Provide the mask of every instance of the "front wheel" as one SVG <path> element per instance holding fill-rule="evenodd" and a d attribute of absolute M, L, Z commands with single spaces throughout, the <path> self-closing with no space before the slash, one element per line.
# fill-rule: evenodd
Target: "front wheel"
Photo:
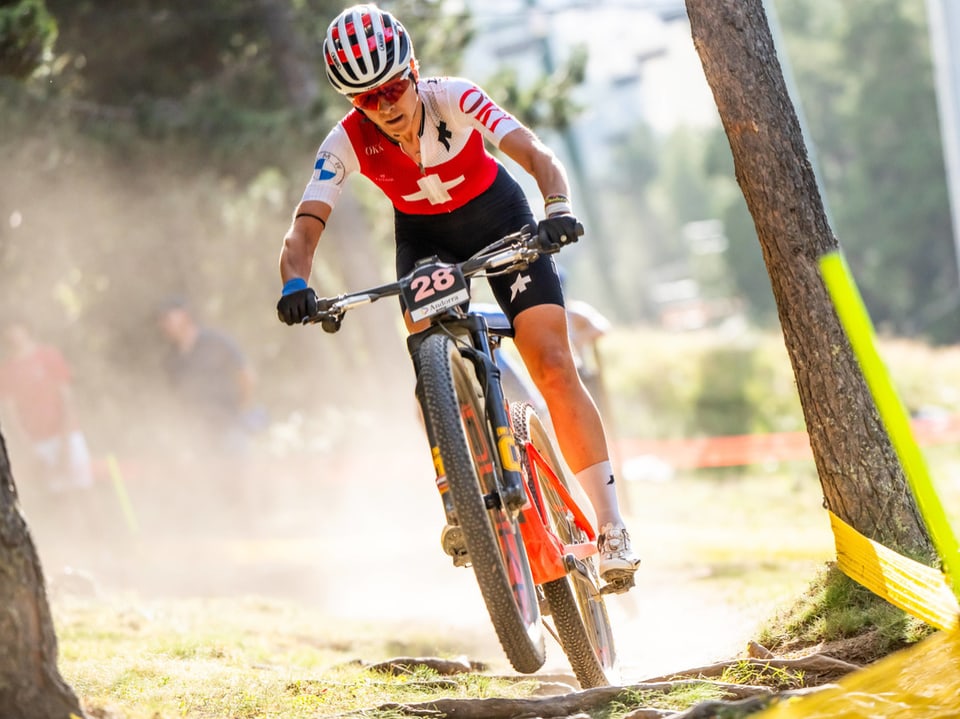
<path fill-rule="evenodd" d="M 590 688 L 609 685 L 617 681 L 617 660 L 612 630 L 603 598 L 598 589 L 600 584 L 597 565 L 597 556 L 593 555 L 580 563 L 587 576 L 577 575 L 577 570 L 542 585 L 561 646 L 582 688 Z M 511 421 L 518 446 L 529 442 L 549 466 L 554 477 L 549 477 L 529 465 L 525 452 L 521 451 L 528 477 L 540 485 L 546 506 L 542 509 L 553 532 L 566 545 L 590 542 L 589 537 L 574 523 L 572 513 L 553 484 L 555 480 L 569 492 L 570 484 L 565 473 L 565 468 L 546 429 L 535 411 L 529 404 L 519 402 L 511 404 Z"/>
<path fill-rule="evenodd" d="M 545 661 L 545 644 L 537 594 L 516 516 L 511 516 L 499 499 L 496 445 L 492 440 L 482 391 L 472 364 L 461 355 L 456 340 L 439 333 L 424 339 L 419 351 L 419 362 L 424 401 L 423 413 L 433 432 L 469 557 L 492 623 L 507 657 L 517 672 L 532 673 L 539 669 Z"/>

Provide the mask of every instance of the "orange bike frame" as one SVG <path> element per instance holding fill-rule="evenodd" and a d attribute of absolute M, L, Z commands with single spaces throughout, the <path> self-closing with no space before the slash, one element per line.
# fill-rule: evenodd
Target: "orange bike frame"
<path fill-rule="evenodd" d="M 532 443 L 527 442 L 524 448 L 528 460 L 527 465 L 533 475 L 524 484 L 528 497 L 528 502 L 522 510 L 520 526 L 534 581 L 538 585 L 563 577 L 568 573 L 562 558 L 569 553 L 582 560 L 596 553 L 595 532 L 590 522 L 552 468 Z M 589 543 L 563 544 L 550 525 L 541 485 L 541 478 L 547 481 L 573 516 L 574 523 L 589 539 Z"/>

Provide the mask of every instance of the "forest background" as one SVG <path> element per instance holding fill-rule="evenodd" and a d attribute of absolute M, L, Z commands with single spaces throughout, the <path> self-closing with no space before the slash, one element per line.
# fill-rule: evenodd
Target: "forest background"
<path fill-rule="evenodd" d="M 157 306 L 172 294 L 188 298 L 203 320 L 236 336 L 259 371 L 259 396 L 273 422 L 263 442 L 272 453 L 325 452 L 365 428 L 364 414 L 409 405 L 410 374 L 393 305 L 349 319 L 338 338 L 282 327 L 275 318 L 280 241 L 311 168 L 316 147 L 347 106 L 325 83 L 317 52 L 326 25 L 341 6 L 324 0 L 167 0 L 25 0 L 0 10 L 3 23 L 39 18 L 48 34 L 31 37 L 45 58 L 28 83 L 0 80 L 0 306 L 58 344 L 74 365 L 83 418 L 96 452 L 127 457 L 169 452 L 179 441 L 169 394 L 161 380 L 166 347 L 155 323 Z M 663 380 L 658 361 L 636 362 L 636 341 L 615 343 L 609 380 L 617 398 L 617 428 L 648 437 L 695 436 L 803 428 L 788 369 L 750 334 L 777 334 L 776 314 L 757 238 L 735 180 L 727 141 L 718 123 L 655 127 L 639 112 L 620 119 L 619 131 L 602 137 L 608 153 L 579 153 L 578 138 L 605 125 L 597 119 L 643 88 L 645 64 L 657 62 L 656 53 L 622 69 L 608 87 L 591 86 L 593 57 L 575 35 L 545 32 L 575 8 L 523 2 L 500 19 L 451 1 L 384 3 L 404 21 L 414 38 L 424 74 L 458 74 L 478 35 L 514 25 L 538 70 L 532 78 L 494 42 L 489 76 L 471 77 L 537 130 L 570 166 L 589 235 L 562 258 L 571 293 L 604 311 L 619 332 L 714 330 L 706 351 L 682 343 L 665 352 L 696 352 L 699 369 Z M 869 0 L 851 5 L 818 0 L 773 2 L 834 229 L 874 319 L 884 336 L 950 347 L 960 335 L 958 280 L 923 0 Z M 391 210 L 364 180 L 354 180 L 326 233 L 312 282 L 326 295 L 388 280 L 392 269 Z M 650 3 L 650 21 L 665 25 L 686 22 L 670 3 Z M 949 382 L 922 402 L 953 402 Z M 675 98 L 646 95 L 643 102 L 668 106 Z M 661 345 L 664 335 L 653 333 L 641 341 Z"/>

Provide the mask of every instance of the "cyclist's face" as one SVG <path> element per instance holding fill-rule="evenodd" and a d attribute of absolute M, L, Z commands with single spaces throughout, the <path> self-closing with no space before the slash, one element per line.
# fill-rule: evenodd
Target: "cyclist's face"
<path fill-rule="evenodd" d="M 411 131 L 416 111 L 418 99 L 415 82 L 407 73 L 405 77 L 386 83 L 383 91 L 375 90 L 367 94 L 371 97 L 363 103 L 362 110 L 364 114 L 390 136 L 397 137 Z"/>

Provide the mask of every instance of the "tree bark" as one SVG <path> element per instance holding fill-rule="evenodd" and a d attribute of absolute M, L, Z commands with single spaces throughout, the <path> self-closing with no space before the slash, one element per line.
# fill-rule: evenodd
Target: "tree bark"
<path fill-rule="evenodd" d="M 831 230 L 804 143 L 801 128 L 787 90 L 761 0 L 685 0 L 693 38 L 733 153 L 737 179 L 753 219 L 770 279 L 827 507 L 865 536 L 910 556 L 933 562 L 936 553 L 855 356 L 840 323 L 821 276 L 818 261 L 822 255 L 838 249 L 838 241 Z"/>
<path fill-rule="evenodd" d="M 73 689 L 61 678 L 57 665 L 57 641 L 47 599 L 44 581 L 38 556 L 29 529 L 21 512 L 4 439 L 0 432 L 0 608 L 0 715 L 6 719 L 68 719 L 85 716 Z"/>

